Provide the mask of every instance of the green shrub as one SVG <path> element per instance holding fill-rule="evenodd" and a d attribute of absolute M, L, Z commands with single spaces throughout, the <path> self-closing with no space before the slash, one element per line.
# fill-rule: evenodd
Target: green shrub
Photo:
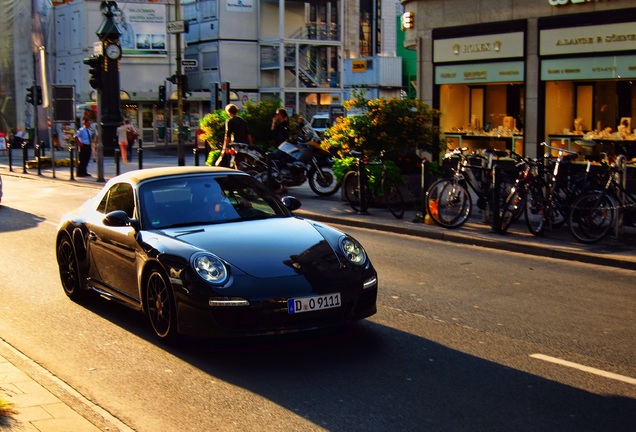
<path fill-rule="evenodd" d="M 367 100 L 359 93 L 356 98 L 345 102 L 344 105 L 347 110 L 360 110 L 361 114 L 355 116 L 341 117 L 325 133 L 327 140 L 323 143 L 324 147 L 336 152 L 343 157 L 347 156 L 351 150 L 362 150 L 371 157 L 378 156 L 384 149 L 387 158 L 395 161 L 416 157 L 416 150 L 422 150 L 436 155 L 441 137 L 439 130 L 439 111 L 433 109 L 420 100 L 399 98 Z"/>

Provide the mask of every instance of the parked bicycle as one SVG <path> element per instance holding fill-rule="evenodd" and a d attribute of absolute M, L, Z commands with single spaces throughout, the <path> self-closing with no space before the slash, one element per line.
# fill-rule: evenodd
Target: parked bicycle
<path fill-rule="evenodd" d="M 399 184 L 388 173 L 384 160 L 385 151 L 381 151 L 379 159 L 374 161 L 369 161 L 364 158 L 361 152 L 353 151 L 350 154 L 356 158 L 356 170 L 349 171 L 345 175 L 342 182 L 345 197 L 352 209 L 358 213 L 362 213 L 366 211 L 366 204 L 382 202 L 398 220 L 404 216 L 405 206 L 403 197 L 399 188 Z M 381 165 L 380 182 L 375 182 L 377 186 L 375 189 L 369 186 L 369 178 L 372 174 L 368 167 L 372 165 Z M 360 170 L 365 170 L 362 182 L 360 181 Z"/>
<path fill-rule="evenodd" d="M 636 221 L 636 197 L 626 190 L 625 184 L 623 183 L 626 163 L 624 155 L 620 155 L 614 164 L 606 163 L 602 164 L 607 180 L 602 188 L 590 191 L 579 196 L 572 205 L 569 215 L 569 223 L 570 231 L 574 238 L 583 243 L 595 243 L 606 237 L 612 228 L 616 228 L 618 224 L 633 226 Z"/>
<path fill-rule="evenodd" d="M 553 228 L 563 226 L 567 221 L 572 203 L 582 192 L 588 188 L 591 180 L 589 173 L 589 162 L 587 172 L 574 172 L 571 162 L 578 158 L 579 154 L 573 151 L 551 146 L 544 142 L 540 144 L 548 150 L 544 156 L 544 166 L 541 175 L 534 176 L 525 191 L 525 216 L 528 229 L 533 235 L 542 236 L 547 228 Z M 556 152 L 556 157 L 552 156 L 552 151 Z"/>
<path fill-rule="evenodd" d="M 517 161 L 516 165 L 519 169 L 519 176 L 511 190 L 502 208 L 500 231 L 505 233 L 520 212 L 524 213 L 527 226 L 530 232 L 538 235 L 545 225 L 544 212 L 538 209 L 545 205 L 537 198 L 546 194 L 552 183 L 552 191 L 553 195 L 551 209 L 554 215 L 551 219 L 554 225 L 560 225 L 565 222 L 564 215 L 573 200 L 583 191 L 588 189 L 593 182 L 594 177 L 591 172 L 592 162 L 600 160 L 601 156 L 584 156 L 587 163 L 585 172 L 575 172 L 569 169 L 562 171 L 559 167 L 570 158 L 575 158 L 579 155 L 563 155 L 553 161 L 547 154 L 543 162 L 533 158 L 514 155 Z M 531 196 L 530 201 L 526 200 L 529 192 Z"/>
<path fill-rule="evenodd" d="M 446 153 L 445 159 L 458 158 L 457 164 L 453 171 L 452 177 L 439 179 L 430 186 L 426 194 L 426 208 L 429 215 L 435 223 L 446 228 L 457 228 L 464 224 L 472 213 L 473 203 L 471 192 L 477 196 L 477 205 L 480 210 L 492 212 L 493 170 L 493 159 L 508 156 L 509 151 L 483 150 L 487 156 L 479 154 L 465 154 L 468 148 L 459 148 Z M 501 172 L 500 188 L 498 193 L 499 205 L 503 205 L 514 182 L 515 177 L 509 173 Z"/>

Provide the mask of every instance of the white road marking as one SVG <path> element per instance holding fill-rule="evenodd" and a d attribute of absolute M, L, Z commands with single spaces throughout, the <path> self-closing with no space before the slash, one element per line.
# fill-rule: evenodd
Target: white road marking
<path fill-rule="evenodd" d="M 569 367 L 608 378 L 636 385 L 636 379 L 629 377 L 582 365 L 557 358 L 537 353 L 538 354 L 530 354 L 530 357 L 541 360 Z"/>

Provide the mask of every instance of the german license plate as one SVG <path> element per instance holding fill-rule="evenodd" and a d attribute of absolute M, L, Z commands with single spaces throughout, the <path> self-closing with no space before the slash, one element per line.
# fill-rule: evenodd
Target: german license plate
<path fill-rule="evenodd" d="M 340 307 L 341 305 L 341 300 L 340 293 L 332 293 L 323 295 L 288 299 L 288 314 L 295 314 Z"/>

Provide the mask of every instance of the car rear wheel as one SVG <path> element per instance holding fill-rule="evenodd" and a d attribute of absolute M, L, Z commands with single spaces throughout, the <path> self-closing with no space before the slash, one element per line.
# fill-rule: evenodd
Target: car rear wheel
<path fill-rule="evenodd" d="M 57 249 L 57 259 L 61 281 L 65 294 L 70 298 L 75 301 L 79 300 L 84 293 L 86 292 L 82 290 L 82 285 L 80 282 L 79 265 L 76 253 L 70 237 L 68 235 L 64 235 L 59 241 Z"/>
<path fill-rule="evenodd" d="M 153 269 L 147 278 L 146 289 L 146 310 L 151 325 L 158 338 L 165 341 L 169 341 L 173 339 L 177 332 L 176 309 L 173 294 L 165 276 L 160 270 Z"/>

